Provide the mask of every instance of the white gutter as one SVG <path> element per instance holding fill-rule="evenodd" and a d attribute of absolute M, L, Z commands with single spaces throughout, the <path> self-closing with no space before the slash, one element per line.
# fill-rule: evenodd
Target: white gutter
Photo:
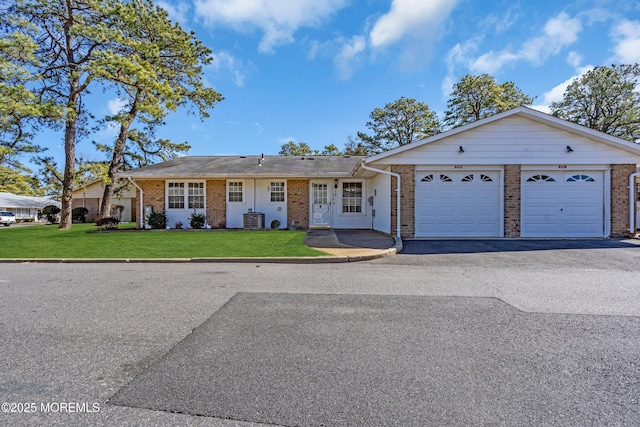
<path fill-rule="evenodd" d="M 635 214 L 636 209 L 635 190 L 635 181 L 636 177 L 640 175 L 640 172 L 636 172 L 629 175 L 629 199 L 630 203 L 629 212 L 629 232 L 634 234 L 636 230 L 635 219 L 636 221 Z"/>
<path fill-rule="evenodd" d="M 377 169 L 367 166 L 363 163 L 360 165 L 363 169 L 396 177 L 397 181 L 397 190 L 396 188 L 397 196 L 397 228 L 396 235 L 399 239 L 401 238 L 400 234 L 401 230 L 401 178 L 399 174 L 388 171 Z"/>
<path fill-rule="evenodd" d="M 144 195 L 142 188 L 129 176 L 128 179 L 140 192 L 140 203 L 139 210 L 140 220 L 140 224 L 139 224 L 141 229 L 144 229 L 144 211 L 143 207 Z"/>

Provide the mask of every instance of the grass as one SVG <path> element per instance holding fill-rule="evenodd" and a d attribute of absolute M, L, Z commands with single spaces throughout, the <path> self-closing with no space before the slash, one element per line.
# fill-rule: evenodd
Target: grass
<path fill-rule="evenodd" d="M 212 257 L 280 257 L 321 256 L 326 254 L 303 245 L 305 233 L 301 231 L 158 231 L 143 231 L 86 233 L 97 228 L 94 224 L 75 224 L 68 230 L 59 230 L 56 225 L 40 225 L 3 228 L 0 232 L 0 242 L 3 249 L 0 258 L 189 258 Z M 135 224 L 121 224 L 120 228 L 135 228 Z"/>

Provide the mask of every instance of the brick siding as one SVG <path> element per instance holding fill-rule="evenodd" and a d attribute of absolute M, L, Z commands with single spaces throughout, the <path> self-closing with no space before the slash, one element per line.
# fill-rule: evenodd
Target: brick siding
<path fill-rule="evenodd" d="M 143 210 L 145 206 L 152 206 L 154 211 L 165 211 L 165 180 L 151 180 L 147 181 L 135 181 L 142 188 L 144 193 Z M 136 187 L 136 206 L 140 206 L 140 192 Z M 136 223 L 140 225 L 140 216 L 145 214 L 142 212 L 136 212 Z"/>
<path fill-rule="evenodd" d="M 208 224 L 215 228 L 226 228 L 226 180 L 208 180 L 205 185 L 206 187 L 206 215 Z"/>
<path fill-rule="evenodd" d="M 513 238 L 520 237 L 521 227 L 520 229 L 521 219 L 521 165 L 504 165 L 504 237 Z"/>
<path fill-rule="evenodd" d="M 636 164 L 623 164 L 621 165 L 612 165 L 611 174 L 611 237 L 624 237 L 630 235 L 629 228 L 630 227 L 629 220 L 629 176 L 636 171 Z"/>
<path fill-rule="evenodd" d="M 309 180 L 287 180 L 287 227 L 291 226 L 293 221 L 295 221 L 298 228 L 307 229 L 309 228 L 309 201 Z"/>
<path fill-rule="evenodd" d="M 401 183 L 401 193 L 400 198 L 401 216 L 400 220 L 401 230 L 401 237 L 406 238 L 411 238 L 415 237 L 415 165 L 392 165 L 391 171 L 400 175 Z M 395 191 L 397 187 L 397 181 L 395 177 L 392 177 L 391 182 L 391 230 L 397 230 L 397 192 Z"/>

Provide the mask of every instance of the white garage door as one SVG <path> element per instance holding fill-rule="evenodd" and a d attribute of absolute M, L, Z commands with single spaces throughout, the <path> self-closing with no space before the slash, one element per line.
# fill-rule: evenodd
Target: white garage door
<path fill-rule="evenodd" d="M 416 173 L 415 198 L 415 237 L 500 237 L 501 232 L 500 171 L 425 171 Z"/>
<path fill-rule="evenodd" d="M 580 171 L 560 172 L 539 171 L 522 173 L 521 222 L 521 237 L 604 237 L 604 173 L 600 171 Z"/>

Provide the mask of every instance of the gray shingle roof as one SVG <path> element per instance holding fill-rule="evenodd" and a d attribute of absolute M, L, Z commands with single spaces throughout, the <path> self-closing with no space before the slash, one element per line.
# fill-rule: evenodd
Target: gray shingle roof
<path fill-rule="evenodd" d="M 261 156 L 193 156 L 181 157 L 161 163 L 140 168 L 132 171 L 124 172 L 122 176 L 130 176 L 135 179 L 196 178 L 217 178 L 266 177 L 351 177 L 357 165 L 366 157 L 360 156 Z"/>
<path fill-rule="evenodd" d="M 46 197 L 42 197 L 22 196 L 0 191 L 0 207 L 5 208 L 35 208 L 40 209 L 48 205 L 54 205 L 60 207 L 60 202 Z"/>

